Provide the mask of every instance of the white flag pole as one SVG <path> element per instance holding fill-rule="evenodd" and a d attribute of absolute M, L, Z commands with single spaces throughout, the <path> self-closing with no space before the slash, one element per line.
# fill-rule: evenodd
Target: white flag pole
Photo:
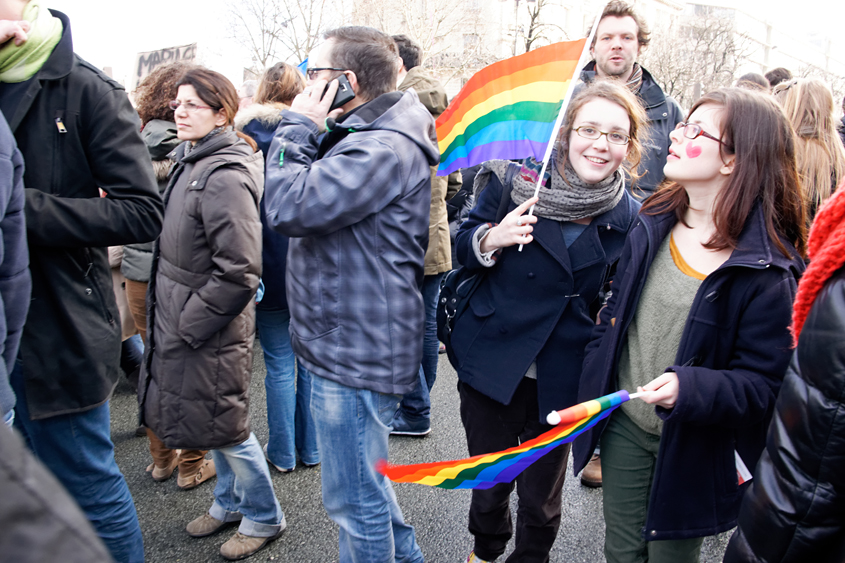
<path fill-rule="evenodd" d="M 573 92 L 575 84 L 579 77 L 581 70 L 586 63 L 589 56 L 590 49 L 597 27 L 599 20 L 604 9 L 603 3 L 599 12 L 598 12 L 586 41 L 573 75 L 565 94 L 560 111 L 557 117 L 552 131 L 551 138 L 548 142 L 543 160 L 543 165 L 540 172 L 533 197 L 537 197 L 542 183 L 555 142 Z M 528 216 L 532 216 L 536 204 L 531 206 L 528 212 Z M 521 252 L 524 245 L 520 244 L 517 251 Z"/>

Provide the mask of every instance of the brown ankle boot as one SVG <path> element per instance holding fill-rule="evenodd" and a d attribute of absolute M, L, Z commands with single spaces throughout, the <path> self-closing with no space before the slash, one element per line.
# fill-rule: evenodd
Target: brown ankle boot
<path fill-rule="evenodd" d="M 174 455 L 171 461 L 166 465 L 162 467 L 157 466 L 155 463 L 151 463 L 146 469 L 147 472 L 151 473 L 153 479 L 158 482 L 162 482 L 171 478 L 178 464 L 178 456 Z"/>
<path fill-rule="evenodd" d="M 197 472 L 193 474 L 184 476 L 180 474 L 177 479 L 177 485 L 183 490 L 193 489 L 202 483 L 216 476 L 216 470 L 214 461 L 210 459 L 205 459 Z"/>
<path fill-rule="evenodd" d="M 590 461 L 586 466 L 583 471 L 580 478 L 582 485 L 592 488 L 597 488 L 602 487 L 602 475 L 600 457 L 599 455 L 593 455 Z"/>

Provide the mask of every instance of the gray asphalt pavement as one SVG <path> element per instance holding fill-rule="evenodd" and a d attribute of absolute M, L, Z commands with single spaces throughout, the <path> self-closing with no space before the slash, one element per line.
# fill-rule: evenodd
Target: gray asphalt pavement
<path fill-rule="evenodd" d="M 174 478 L 163 483 L 154 482 L 145 469 L 150 462 L 147 439 L 135 437 L 136 399 L 128 384 L 121 383 L 112 402 L 112 436 L 115 443 L 117 461 L 126 478 L 136 504 L 144 537 L 147 563 L 179 563 L 222 562 L 218 548 L 234 531 L 227 531 L 207 538 L 195 539 L 185 534 L 184 527 L 189 521 L 205 512 L 212 504 L 214 479 L 190 491 L 180 491 Z M 338 561 L 337 528 L 322 509 L 319 467 L 309 468 L 299 465 L 293 473 L 283 474 L 271 470 L 276 493 L 286 517 L 287 529 L 281 537 L 248 561 L 254 562 L 317 563 Z M 466 529 L 470 491 L 452 491 L 412 484 L 393 484 L 407 522 L 415 526 L 418 542 L 429 563 L 463 563 L 472 548 L 472 538 Z M 437 381 L 432 391 L 432 433 L 424 438 L 390 437 L 390 462 L 395 463 L 417 463 L 464 458 L 467 454 L 459 413 L 456 375 L 445 355 L 441 355 Z M 583 487 L 569 472 L 564 490 L 564 509 L 562 525 L 551 555 L 551 562 L 603 563 L 604 524 L 601 505 L 602 491 Z M 251 427 L 261 443 L 266 443 L 268 433 L 264 387 L 265 370 L 260 347 L 256 341 L 251 397 Z M 729 534 L 705 540 L 701 559 L 703 563 L 720 563 Z"/>

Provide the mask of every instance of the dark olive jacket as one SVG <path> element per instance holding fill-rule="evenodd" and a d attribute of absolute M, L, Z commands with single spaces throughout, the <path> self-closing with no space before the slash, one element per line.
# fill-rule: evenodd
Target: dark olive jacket
<path fill-rule="evenodd" d="M 25 210 L 32 279 L 32 299 L 20 346 L 28 407 L 33 419 L 88 410 L 104 403 L 109 398 L 118 378 L 121 334 L 106 247 L 154 240 L 160 231 L 163 211 L 148 153 L 139 134 L 140 124 L 123 87 L 73 53 L 69 22 L 62 13 L 51 11 L 63 23 L 63 37 L 39 72 L 29 81 L 19 84 L 0 84 L 0 88 L 23 88 L 21 101 L 11 108 L 2 107 L 25 160 Z M 101 199 L 99 188 L 109 195 Z"/>
<path fill-rule="evenodd" d="M 839 563 L 845 560 L 845 269 L 839 269 L 820 292 L 802 329 L 798 345 L 777 401 L 775 414 L 769 427 L 766 446 L 740 510 L 739 525 L 729 544 L 725 557 L 725 562 L 782 563 L 824 562 Z"/>
<path fill-rule="evenodd" d="M 143 421 L 169 448 L 216 449 L 239 444 L 249 437 L 248 396 L 255 325 L 254 299 L 261 271 L 261 228 L 258 207 L 263 189 L 263 157 L 231 131 L 212 137 L 185 156 L 186 143 L 177 148 L 173 157 L 177 162 L 165 195 L 166 210 L 162 232 L 154 247 L 152 274 L 147 296 L 148 345 L 139 390 Z"/>

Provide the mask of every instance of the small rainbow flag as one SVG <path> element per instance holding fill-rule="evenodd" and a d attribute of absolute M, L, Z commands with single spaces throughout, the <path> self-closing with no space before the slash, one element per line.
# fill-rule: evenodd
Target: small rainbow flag
<path fill-rule="evenodd" d="M 580 58 L 587 40 L 555 43 L 487 66 L 472 76 L 442 115 L 436 121 L 438 142 L 441 155 L 438 175 L 446 175 L 460 168 L 468 167 L 492 159 L 518 159 L 532 156 L 541 161 L 548 143 L 554 136 L 553 128 L 568 88 L 573 85 Z"/>
<path fill-rule="evenodd" d="M 563 410 L 550 413 L 546 421 L 557 426 L 553 429 L 516 447 L 499 452 L 480 455 L 461 460 L 409 465 L 391 465 L 383 460 L 377 463 L 376 470 L 395 482 L 416 483 L 448 489 L 488 489 L 497 484 L 510 482 L 529 466 L 551 450 L 565 443 L 569 442 L 607 416 L 620 405 L 632 398 L 626 390 L 621 391 L 582 403 Z"/>

